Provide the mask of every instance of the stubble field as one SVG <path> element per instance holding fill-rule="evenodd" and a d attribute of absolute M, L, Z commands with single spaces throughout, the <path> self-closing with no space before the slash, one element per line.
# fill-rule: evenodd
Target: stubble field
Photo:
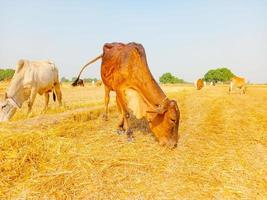
<path fill-rule="evenodd" d="M 180 137 L 177 148 L 172 150 L 159 146 L 150 132 L 145 121 L 140 121 L 132 118 L 131 123 L 134 128 L 135 141 L 131 143 L 127 142 L 126 135 L 117 135 L 116 130 L 118 115 L 114 101 L 114 93 L 111 101 L 109 121 L 102 121 L 104 91 L 102 87 L 89 86 L 77 88 L 64 84 L 62 88 L 64 106 L 60 108 L 50 98 L 49 111 L 45 114 L 41 114 L 45 98 L 38 96 L 33 108 L 33 117 L 27 118 L 26 114 L 27 108 L 26 103 L 16 114 L 10 122 L 0 124 L 0 199 L 148 199 L 267 199 L 267 86 L 248 86 L 247 94 L 243 95 L 236 93 L 229 95 L 227 86 L 208 86 L 197 92 L 191 85 L 162 86 L 168 97 L 177 100 L 181 113 L 181 118 L 179 131 Z M 1 83 L 0 88 L 0 99 L 4 92 L 7 84 Z"/>

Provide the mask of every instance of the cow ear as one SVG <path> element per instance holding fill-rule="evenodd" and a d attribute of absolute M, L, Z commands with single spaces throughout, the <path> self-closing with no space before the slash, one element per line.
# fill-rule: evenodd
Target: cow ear
<path fill-rule="evenodd" d="M 177 107 L 177 105 L 176 101 L 172 100 L 171 99 L 169 106 L 172 107 Z"/>
<path fill-rule="evenodd" d="M 154 113 L 159 114 L 164 114 L 167 110 L 167 108 L 158 106 L 156 109 L 145 111 L 150 114 Z"/>

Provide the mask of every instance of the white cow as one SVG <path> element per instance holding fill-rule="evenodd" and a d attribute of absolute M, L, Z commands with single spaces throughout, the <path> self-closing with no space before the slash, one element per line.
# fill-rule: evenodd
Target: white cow
<path fill-rule="evenodd" d="M 37 94 L 45 95 L 45 105 L 44 110 L 46 110 L 48 106 L 49 100 L 49 92 L 53 92 L 53 96 L 54 102 L 57 96 L 60 107 L 61 105 L 62 95 L 61 93 L 58 75 L 58 69 L 52 61 L 37 61 L 19 60 L 17 64 L 15 73 L 8 88 L 3 102 L 1 102 L 0 109 L 0 121 L 8 121 L 15 113 L 17 108 L 21 108 L 24 101 L 28 100 L 28 114 L 32 113 L 31 112 L 33 103 Z"/>

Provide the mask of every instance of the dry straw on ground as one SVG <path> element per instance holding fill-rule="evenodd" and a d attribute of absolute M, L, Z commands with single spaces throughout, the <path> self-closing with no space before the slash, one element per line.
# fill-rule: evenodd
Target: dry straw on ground
<path fill-rule="evenodd" d="M 135 142 L 131 143 L 127 142 L 125 135 L 116 135 L 116 126 L 118 118 L 113 98 L 109 122 L 102 121 L 102 115 L 103 89 L 90 87 L 74 89 L 63 85 L 63 94 L 66 106 L 58 110 L 53 102 L 47 115 L 40 115 L 43 98 L 38 98 L 34 112 L 34 118 L 25 119 L 26 107 L 9 123 L 1 123 L 0 128 L 0 199 L 7 199 L 267 199 L 267 87 L 250 86 L 246 95 L 233 94 L 228 96 L 226 86 L 207 87 L 200 91 L 196 91 L 192 86 L 169 86 L 163 87 L 169 97 L 177 100 L 181 111 L 180 141 L 176 150 L 170 150 L 159 146 L 152 135 L 148 130 L 145 122 L 132 119 L 131 123 L 134 127 Z"/>

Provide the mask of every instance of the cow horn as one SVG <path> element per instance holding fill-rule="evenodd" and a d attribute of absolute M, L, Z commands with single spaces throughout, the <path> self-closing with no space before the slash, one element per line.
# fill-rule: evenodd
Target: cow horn
<path fill-rule="evenodd" d="M 167 111 L 166 104 L 165 102 L 167 102 L 165 101 L 169 102 L 167 95 L 158 106 L 156 109 L 157 113 L 162 114 L 163 114 Z"/>
<path fill-rule="evenodd" d="M 166 96 L 159 105 L 158 104 L 156 108 L 152 110 L 146 111 L 148 113 L 154 113 L 163 114 L 167 111 L 166 104 L 164 104 L 167 99 L 168 101 L 168 99 Z"/>
<path fill-rule="evenodd" d="M 168 110 L 164 107 L 158 106 L 160 107 L 156 108 L 156 112 L 159 114 L 163 114 Z"/>
<path fill-rule="evenodd" d="M 156 113 L 159 114 L 164 114 L 165 113 L 167 109 L 165 108 L 161 108 L 160 106 L 155 109 L 146 111 L 146 112 L 150 114 Z"/>

